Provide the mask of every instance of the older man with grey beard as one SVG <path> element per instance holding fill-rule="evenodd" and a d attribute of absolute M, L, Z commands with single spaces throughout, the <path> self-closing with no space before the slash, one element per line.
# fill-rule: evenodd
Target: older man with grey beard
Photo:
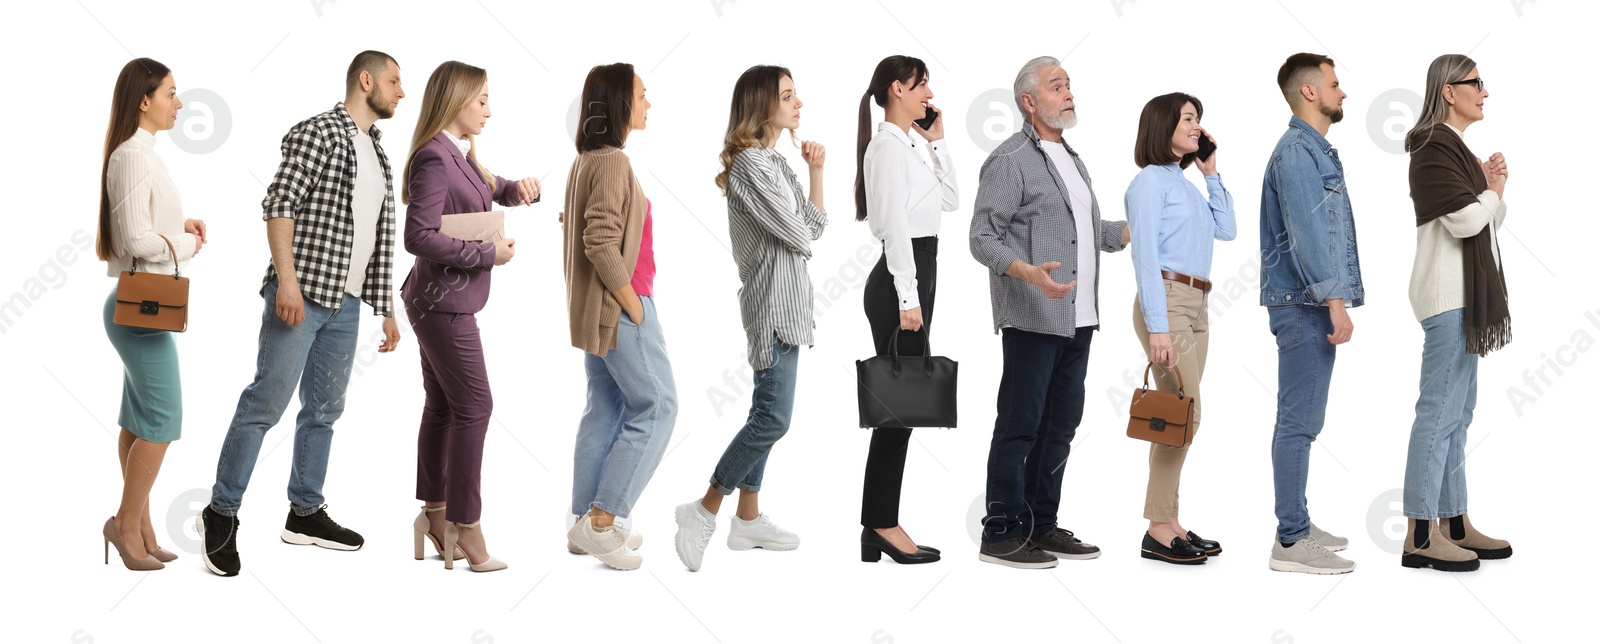
<path fill-rule="evenodd" d="M 1029 61 L 1015 77 L 1015 99 L 1026 120 L 1023 128 L 998 146 L 983 164 L 969 237 L 972 256 L 989 269 L 994 328 L 1002 335 L 1003 373 L 998 396 L 998 414 L 990 448 L 980 561 L 1018 568 L 1052 568 L 1059 558 L 1092 560 L 1101 551 L 1056 524 L 1064 471 L 1074 433 L 1082 417 L 1090 343 L 1099 321 L 1098 291 L 1099 251 L 1121 251 L 1129 240 L 1125 221 L 1102 222 L 1087 170 L 1078 154 L 1062 140 L 1063 131 L 1076 125 L 1076 106 L 1068 75 L 1055 57 L 1040 57 Z"/>

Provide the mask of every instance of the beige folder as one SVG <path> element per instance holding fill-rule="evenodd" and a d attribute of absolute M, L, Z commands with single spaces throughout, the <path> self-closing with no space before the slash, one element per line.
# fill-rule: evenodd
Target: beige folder
<path fill-rule="evenodd" d="M 442 215 L 440 233 L 457 239 L 495 242 L 505 237 L 504 222 L 504 211 L 493 211 L 474 213 L 448 214 Z"/>

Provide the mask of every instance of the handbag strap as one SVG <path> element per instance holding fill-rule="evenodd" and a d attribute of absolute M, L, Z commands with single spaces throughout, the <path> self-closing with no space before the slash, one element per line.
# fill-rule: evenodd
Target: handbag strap
<path fill-rule="evenodd" d="M 1178 395 L 1180 399 L 1184 397 L 1184 385 L 1182 379 L 1181 373 L 1178 369 L 1174 368 L 1167 371 L 1176 375 L 1178 379 L 1179 383 Z M 1148 361 L 1144 377 L 1144 388 L 1149 389 L 1149 378 L 1151 369 L 1156 363 Z"/>
<path fill-rule="evenodd" d="M 164 235 L 157 235 L 162 238 L 168 248 L 172 258 L 173 266 L 173 275 L 175 278 L 179 276 L 178 259 L 175 248 L 171 240 Z M 139 258 L 135 256 L 131 273 L 138 273 L 138 266 Z"/>
<path fill-rule="evenodd" d="M 888 343 L 888 354 L 892 361 L 892 372 L 897 378 L 901 372 L 900 356 L 898 352 L 898 334 L 902 329 L 897 327 L 892 333 Z M 928 328 L 925 324 L 922 330 L 925 336 L 924 341 L 924 352 L 922 357 L 932 357 L 931 343 L 928 337 Z M 931 377 L 933 373 L 933 360 L 925 360 L 924 369 L 926 375 Z"/>

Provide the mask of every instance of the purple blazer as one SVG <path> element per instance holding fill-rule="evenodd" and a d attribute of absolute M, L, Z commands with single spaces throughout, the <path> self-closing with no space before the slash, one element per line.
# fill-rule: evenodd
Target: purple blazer
<path fill-rule="evenodd" d="M 494 267 L 495 247 L 493 243 L 455 239 L 439 232 L 442 215 L 491 211 L 492 201 L 505 206 L 522 205 L 515 182 L 496 176 L 496 191 L 492 195 L 476 163 L 463 155 L 442 131 L 418 149 L 410 160 L 409 196 L 403 237 L 404 249 L 415 256 L 414 266 L 401 287 L 403 306 L 422 312 L 476 313 L 486 305 L 490 290 L 490 270 Z"/>

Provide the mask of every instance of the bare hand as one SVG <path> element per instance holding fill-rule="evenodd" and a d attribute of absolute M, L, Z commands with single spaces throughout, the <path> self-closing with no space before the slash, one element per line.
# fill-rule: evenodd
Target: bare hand
<path fill-rule="evenodd" d="M 1334 333 L 1325 336 L 1331 344 L 1340 345 L 1349 342 L 1353 333 L 1353 324 L 1342 299 L 1331 299 L 1327 302 Z"/>
<path fill-rule="evenodd" d="M 531 204 L 541 194 L 541 184 L 537 178 L 530 177 L 520 180 L 517 184 L 518 191 L 522 206 L 523 205 Z"/>
<path fill-rule="evenodd" d="M 280 281 L 276 294 L 276 313 L 278 317 L 291 326 L 297 326 L 304 320 L 304 306 L 302 294 L 297 285 L 285 285 Z"/>
<path fill-rule="evenodd" d="M 1216 176 L 1218 173 L 1218 151 L 1213 151 L 1212 155 L 1207 160 L 1202 160 L 1196 157 L 1195 162 L 1197 168 L 1206 176 Z M 1215 145 L 1216 139 L 1206 130 L 1202 130 L 1202 135 L 1205 136 Z"/>
<path fill-rule="evenodd" d="M 1055 283 L 1050 273 L 1062 267 L 1059 262 L 1051 261 L 1032 267 L 1031 275 L 1028 281 L 1036 287 L 1048 298 L 1054 300 L 1060 300 L 1067 296 L 1076 286 L 1076 280 L 1066 284 Z"/>
<path fill-rule="evenodd" d="M 380 344 L 378 351 L 382 353 L 393 351 L 397 345 L 401 337 L 394 317 L 386 317 L 381 325 L 385 336 L 384 340 Z"/>
<path fill-rule="evenodd" d="M 900 329 L 911 331 L 920 331 L 923 326 L 923 320 L 921 307 L 919 306 L 914 308 L 900 311 Z"/>
<path fill-rule="evenodd" d="M 1170 333 L 1150 333 L 1149 340 L 1151 362 L 1164 365 L 1169 370 L 1175 368 L 1177 359 Z"/>
<path fill-rule="evenodd" d="M 207 241 L 206 234 L 206 225 L 201 219 L 187 219 L 184 223 L 184 232 L 190 233 L 196 235 L 202 243 Z"/>
<path fill-rule="evenodd" d="M 495 242 L 495 254 L 494 263 L 496 266 L 503 265 L 510 261 L 515 256 L 514 239 L 508 238 L 503 238 Z"/>
<path fill-rule="evenodd" d="M 942 110 L 930 102 L 929 106 L 936 114 L 936 118 L 930 129 L 924 129 L 913 121 L 912 126 L 917 133 L 930 142 L 941 140 L 945 137 L 944 128 L 944 121 L 942 117 Z"/>
<path fill-rule="evenodd" d="M 804 141 L 801 145 L 801 152 L 803 160 L 813 169 L 820 170 L 824 166 L 825 153 L 825 149 L 822 144 L 811 141 Z"/>

